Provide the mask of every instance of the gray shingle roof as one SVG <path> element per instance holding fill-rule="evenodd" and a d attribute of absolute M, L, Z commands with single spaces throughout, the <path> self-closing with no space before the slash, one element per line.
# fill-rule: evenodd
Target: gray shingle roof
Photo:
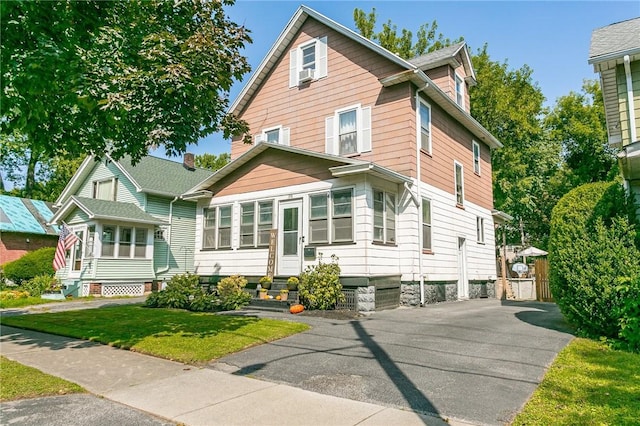
<path fill-rule="evenodd" d="M 132 165 L 129 156 L 118 161 L 121 166 L 134 180 L 137 185 L 141 187 L 142 191 L 161 194 L 165 194 L 169 196 L 177 196 L 184 193 L 213 174 L 210 170 L 196 168 L 195 170 L 188 170 L 180 163 L 173 161 L 150 156 L 145 156 L 134 166 Z"/>
<path fill-rule="evenodd" d="M 607 56 L 617 53 L 621 55 L 634 50 L 640 49 L 640 17 L 616 23 L 594 30 L 592 34 L 590 47 L 589 58 L 589 63 L 597 62 L 598 57 Z"/>
<path fill-rule="evenodd" d="M 435 64 L 439 64 L 444 61 L 454 56 L 460 49 L 464 42 L 459 43 L 445 47 L 429 53 L 410 59 L 409 62 L 415 66 L 421 69 L 429 69 L 429 67 Z"/>
<path fill-rule="evenodd" d="M 148 214 L 134 204 L 130 203 L 117 202 L 98 199 L 72 196 L 77 205 L 87 210 L 92 217 L 99 218 L 106 218 L 114 220 L 120 220 L 128 222 L 149 223 L 165 223 L 164 221 Z"/>

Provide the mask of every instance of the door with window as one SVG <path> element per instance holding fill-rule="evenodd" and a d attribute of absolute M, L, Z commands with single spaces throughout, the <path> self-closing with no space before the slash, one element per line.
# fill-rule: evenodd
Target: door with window
<path fill-rule="evenodd" d="M 277 275 L 300 275 L 302 264 L 302 200 L 282 201 L 279 205 L 278 226 L 278 248 Z"/>
<path fill-rule="evenodd" d="M 84 256 L 83 249 L 84 249 L 85 233 L 85 229 L 75 229 L 72 230 L 77 238 L 76 242 L 72 247 L 70 251 L 70 266 L 68 275 L 71 277 L 77 277 L 80 275 L 82 268 L 82 264 Z"/>

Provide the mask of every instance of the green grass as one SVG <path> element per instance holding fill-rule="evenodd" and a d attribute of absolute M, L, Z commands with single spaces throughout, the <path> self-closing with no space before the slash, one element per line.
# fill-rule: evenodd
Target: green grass
<path fill-rule="evenodd" d="M 611 349 L 602 343 L 591 340 L 578 338 L 561 351 L 545 376 L 542 382 L 522 411 L 514 420 L 513 425 L 640 425 L 640 355 Z"/>
<path fill-rule="evenodd" d="M 0 401 L 6 401 L 18 399 L 86 392 L 83 388 L 76 384 L 67 381 L 44 373 L 34 368 L 23 365 L 19 363 L 0 356 L 0 397 Z"/>
<path fill-rule="evenodd" d="M 222 315 L 156 308 L 146 308 L 139 305 L 127 305 L 96 309 L 16 316 L 3 318 L 3 325 L 12 326 L 94 341 L 159 357 L 189 363 L 198 364 L 236 352 L 248 347 L 282 338 L 309 329 L 306 324 L 245 316 Z"/>
<path fill-rule="evenodd" d="M 58 300 L 51 300 L 43 299 L 39 297 L 26 297 L 28 298 L 12 299 L 0 300 L 0 309 L 11 308 L 18 308 L 32 305 L 36 305 L 49 303 L 62 302 Z"/>

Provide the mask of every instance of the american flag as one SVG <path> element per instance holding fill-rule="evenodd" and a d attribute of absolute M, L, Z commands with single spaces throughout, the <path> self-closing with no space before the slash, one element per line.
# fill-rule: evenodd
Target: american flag
<path fill-rule="evenodd" d="M 59 236 L 59 240 L 57 245 L 53 262 L 53 267 L 56 271 L 66 266 L 66 250 L 70 249 L 78 240 L 78 237 L 73 233 L 72 233 L 63 223 L 60 228 Z"/>

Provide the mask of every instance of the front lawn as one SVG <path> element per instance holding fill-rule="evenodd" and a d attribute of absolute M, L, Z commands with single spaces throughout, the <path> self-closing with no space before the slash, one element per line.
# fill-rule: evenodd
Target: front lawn
<path fill-rule="evenodd" d="M 591 340 L 578 338 L 561 351 L 545 376 L 542 382 L 522 411 L 514 420 L 513 425 L 640 425 L 640 355 L 611 349 L 604 344 Z"/>
<path fill-rule="evenodd" d="M 3 318 L 3 325 L 24 328 L 98 342 L 163 358 L 189 363 L 203 363 L 239 351 L 248 347 L 282 338 L 309 329 L 306 324 L 245 316 L 221 315 L 210 313 L 197 313 L 179 310 L 155 308 L 148 308 L 138 305 L 127 305 L 96 309 L 16 316 Z"/>
<path fill-rule="evenodd" d="M 43 299 L 39 297 L 25 297 L 27 298 L 5 299 L 0 299 L 0 309 L 13 308 L 19 308 L 27 306 L 43 304 L 55 302 L 59 302 L 61 301 L 53 300 Z"/>
<path fill-rule="evenodd" d="M 58 395 L 85 392 L 83 388 L 76 384 L 67 381 L 44 373 L 34 368 L 23 365 L 19 363 L 0 356 L 0 397 L 0 401 L 6 401 L 18 399 Z"/>

